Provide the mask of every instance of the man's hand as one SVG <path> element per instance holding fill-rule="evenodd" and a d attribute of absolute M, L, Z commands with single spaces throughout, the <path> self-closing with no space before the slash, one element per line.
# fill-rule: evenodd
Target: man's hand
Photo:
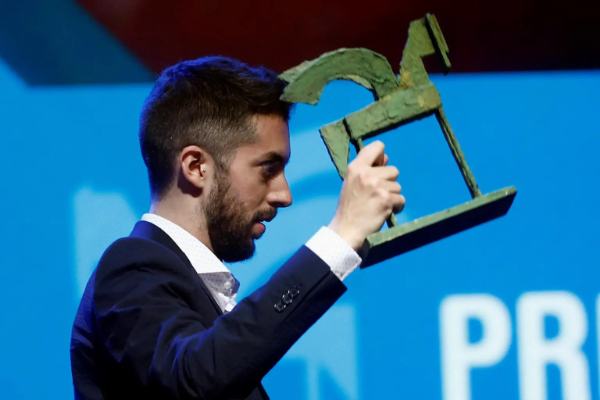
<path fill-rule="evenodd" d="M 328 227 L 339 235 L 354 249 L 358 251 L 369 234 L 379 231 L 385 221 L 393 211 L 398 212 L 403 209 L 405 202 L 404 196 L 400 195 L 401 187 L 397 180 L 399 173 L 398 168 L 391 166 L 387 166 L 388 157 L 384 154 L 384 143 L 376 141 L 363 148 L 358 154 L 354 161 L 348 165 L 346 176 L 342 188 L 336 213 Z"/>

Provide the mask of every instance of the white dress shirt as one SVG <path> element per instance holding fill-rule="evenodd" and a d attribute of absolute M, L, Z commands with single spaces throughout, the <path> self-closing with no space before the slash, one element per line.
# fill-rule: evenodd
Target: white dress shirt
<path fill-rule="evenodd" d="M 142 220 L 153 224 L 164 231 L 184 253 L 211 293 L 213 297 L 223 312 L 229 312 L 235 307 L 236 303 L 235 299 L 239 288 L 239 283 L 224 264 L 199 240 L 180 226 L 166 219 L 155 214 L 144 214 Z M 342 280 L 358 267 L 362 261 L 356 252 L 340 237 L 327 227 L 322 227 L 305 245 L 325 262 L 337 277 Z"/>

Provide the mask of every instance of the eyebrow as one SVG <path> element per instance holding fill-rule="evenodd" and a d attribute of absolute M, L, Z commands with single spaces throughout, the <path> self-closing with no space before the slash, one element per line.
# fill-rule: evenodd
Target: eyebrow
<path fill-rule="evenodd" d="M 274 161 L 282 164 L 287 165 L 291 156 L 287 158 L 287 160 L 280 154 L 274 151 L 272 151 L 267 153 L 261 157 L 264 161 Z"/>

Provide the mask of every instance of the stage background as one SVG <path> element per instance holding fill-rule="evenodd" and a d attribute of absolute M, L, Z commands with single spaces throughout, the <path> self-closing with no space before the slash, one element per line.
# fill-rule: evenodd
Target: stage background
<path fill-rule="evenodd" d="M 505 217 L 349 276 L 344 297 L 299 341 L 263 381 L 272 398 L 293 400 L 422 399 L 563 399 L 584 400 L 599 397 L 600 285 L 598 222 L 600 129 L 598 123 L 600 70 L 468 73 L 431 76 L 442 96 L 446 113 L 483 193 L 514 185 L 519 190 L 513 207 Z M 24 74 L 0 45 L 0 173 L 2 216 L 0 267 L 0 390 L 2 399 L 68 399 L 73 397 L 69 361 L 70 329 L 82 290 L 100 255 L 112 241 L 127 234 L 149 206 L 147 180 L 137 141 L 138 114 L 151 86 L 147 81 L 152 74 L 96 26 L 93 44 L 99 53 L 116 54 L 114 71 L 129 70 L 141 83 L 89 83 L 66 86 L 32 84 L 40 65 Z M 252 260 L 231 267 L 245 296 L 261 285 L 292 253 L 332 218 L 341 184 L 319 135 L 318 128 L 372 102 L 369 92 L 347 81 L 328 84 L 318 107 L 299 105 L 291 121 L 292 156 L 287 173 L 295 203 L 269 224 Z M 469 200 L 468 192 L 435 120 L 427 119 L 382 135 L 392 163 L 399 167 L 407 205 L 399 220 L 407 221 Z M 68 2 L 58 2 L 81 20 L 90 17 Z"/>

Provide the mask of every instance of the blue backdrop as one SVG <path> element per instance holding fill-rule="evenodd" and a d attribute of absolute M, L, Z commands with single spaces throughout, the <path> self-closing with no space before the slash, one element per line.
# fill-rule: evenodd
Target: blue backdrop
<path fill-rule="evenodd" d="M 434 76 L 448 116 L 483 193 L 515 184 L 519 192 L 510 213 L 505 217 L 351 275 L 346 281 L 349 291 L 294 347 L 263 382 L 274 400 L 412 398 L 453 400 L 484 399 L 590 399 L 599 397 L 598 352 L 600 313 L 598 222 L 600 128 L 596 120 L 600 72 Z M 69 354 L 70 328 L 82 289 L 104 248 L 115 239 L 127 234 L 149 205 L 146 177 L 137 142 L 137 119 L 150 85 L 83 86 L 64 88 L 31 88 L 0 63 L 0 177 L 3 228 L 0 232 L 0 389 L 2 399 L 72 399 Z M 242 297 L 260 286 L 295 249 L 332 218 L 341 184 L 318 133 L 319 127 L 372 102 L 369 92 L 350 82 L 334 82 L 327 87 L 318 106 L 298 106 L 291 122 L 292 157 L 287 172 L 295 203 L 270 224 L 252 260 L 231 267 L 242 284 Z M 382 135 L 392 162 L 399 167 L 407 205 L 399 220 L 406 221 L 467 201 L 470 197 L 435 120 L 427 119 Z"/>

